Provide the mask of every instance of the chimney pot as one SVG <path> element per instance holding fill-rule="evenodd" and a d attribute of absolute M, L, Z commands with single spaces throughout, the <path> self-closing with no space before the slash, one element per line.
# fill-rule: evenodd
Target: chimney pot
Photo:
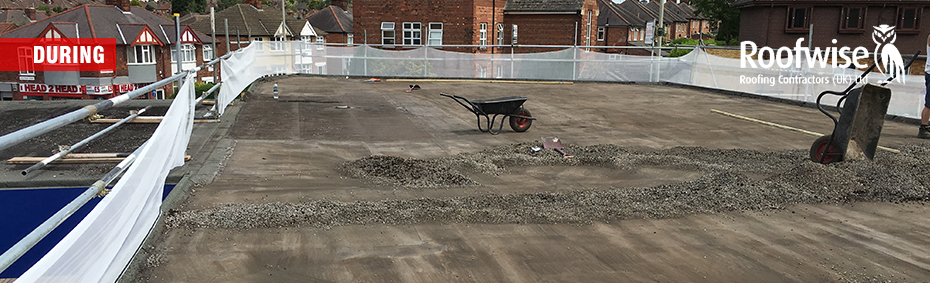
<path fill-rule="evenodd" d="M 25 15 L 32 21 L 36 21 L 36 10 L 33 8 L 26 8 L 24 11 Z"/>

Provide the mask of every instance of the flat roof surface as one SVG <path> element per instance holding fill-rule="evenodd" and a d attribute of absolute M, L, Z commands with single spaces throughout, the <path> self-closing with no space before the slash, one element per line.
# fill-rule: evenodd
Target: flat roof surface
<path fill-rule="evenodd" d="M 873 181 L 895 172 L 880 171 L 908 162 L 927 168 L 909 154 L 925 149 L 914 125 L 885 121 L 881 145 L 904 149 L 903 156 L 880 152 L 874 164 L 860 161 L 819 166 L 806 158 L 815 137 L 720 115 L 714 109 L 822 133 L 832 131 L 832 122 L 815 109 L 672 86 L 587 83 L 568 85 L 459 82 L 364 82 L 360 79 L 324 77 L 277 77 L 280 99 L 272 100 L 272 81 L 258 81 L 243 101 L 232 106 L 235 114 L 227 132 L 216 138 L 227 156 L 213 182 L 194 188 L 190 197 L 164 219 L 169 228 L 142 251 L 146 264 L 136 280 L 155 282 L 262 282 L 327 281 L 422 282 L 657 281 L 663 282 L 918 281 L 930 278 L 928 207 L 920 201 L 923 181 L 914 181 L 913 189 L 896 193 Z M 530 98 L 524 105 L 537 119 L 526 133 L 513 132 L 507 125 L 499 136 L 478 132 L 474 115 L 439 92 L 460 95 L 470 99 L 521 96 Z M 535 154 L 529 148 L 545 136 L 558 136 L 575 159 L 563 159 L 548 149 Z M 432 181 L 466 180 L 463 185 L 411 187 L 383 181 L 404 176 Z M 379 161 L 372 172 L 395 172 L 379 180 L 352 174 L 356 164 Z M 902 172 L 887 179 L 890 187 L 910 177 Z M 409 84 L 418 84 L 423 88 L 406 93 Z"/>

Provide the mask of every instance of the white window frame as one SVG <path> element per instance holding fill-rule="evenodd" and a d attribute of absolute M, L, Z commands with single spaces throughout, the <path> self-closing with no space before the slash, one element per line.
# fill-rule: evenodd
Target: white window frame
<path fill-rule="evenodd" d="M 33 56 L 33 50 L 27 47 L 19 47 L 18 50 L 19 72 L 19 75 L 34 76 L 35 74 L 35 70 Z"/>
<path fill-rule="evenodd" d="M 597 34 L 597 41 L 604 41 L 605 39 L 605 27 L 598 27 Z"/>
<path fill-rule="evenodd" d="M 202 48 L 203 58 L 204 62 L 208 62 L 211 60 L 215 59 L 215 55 L 213 51 L 213 49 L 211 45 L 203 45 Z"/>
<path fill-rule="evenodd" d="M 478 78 L 487 78 L 488 76 L 487 71 L 487 67 L 483 65 L 478 65 L 478 71 L 477 69 L 478 74 Z"/>
<path fill-rule="evenodd" d="M 181 47 L 181 57 L 182 63 L 187 62 L 196 62 L 196 58 L 195 53 L 196 47 L 192 44 L 182 44 Z"/>
<path fill-rule="evenodd" d="M 396 36 L 395 23 L 391 22 L 381 22 L 382 40 L 382 45 L 396 45 Z"/>
<path fill-rule="evenodd" d="M 347 34 L 347 42 L 345 43 L 350 44 L 354 44 L 354 34 Z"/>
<path fill-rule="evenodd" d="M 138 65 L 155 64 L 154 53 L 152 49 L 152 45 L 137 45 L 133 46 L 127 46 L 127 65 Z M 137 62 L 137 59 L 142 59 L 142 62 Z"/>
<path fill-rule="evenodd" d="M 428 45 L 434 45 L 434 46 L 443 44 L 443 23 L 439 22 L 429 22 Z"/>
<path fill-rule="evenodd" d="M 503 39 L 504 29 L 502 23 L 498 23 L 496 24 L 497 32 L 497 45 L 503 45 Z"/>
<path fill-rule="evenodd" d="M 284 51 L 284 46 L 286 39 L 285 37 L 273 37 L 272 40 L 273 42 L 271 46 L 271 50 L 274 51 Z"/>
<path fill-rule="evenodd" d="M 482 49 L 486 48 L 487 44 L 487 36 L 488 24 L 486 23 L 480 23 L 479 26 L 479 45 Z"/>
<path fill-rule="evenodd" d="M 422 23 L 418 22 L 402 22 L 403 34 L 403 45 L 422 45 Z"/>
<path fill-rule="evenodd" d="M 319 50 L 324 50 L 325 46 L 325 38 L 322 36 L 317 36 L 316 39 L 316 45 L 317 45 L 316 49 Z"/>
<path fill-rule="evenodd" d="M 591 10 L 588 10 L 587 13 L 586 24 L 587 32 L 585 38 L 586 43 L 584 44 L 587 46 L 591 46 L 591 40 L 592 26 L 591 20 L 593 16 Z"/>

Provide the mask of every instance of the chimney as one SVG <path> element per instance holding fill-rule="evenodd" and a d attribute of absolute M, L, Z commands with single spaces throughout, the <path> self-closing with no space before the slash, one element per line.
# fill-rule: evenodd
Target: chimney
<path fill-rule="evenodd" d="M 129 12 L 131 8 L 130 1 L 131 0 L 106 0 L 106 5 L 116 6 L 117 7 L 124 11 Z"/>
<path fill-rule="evenodd" d="M 33 8 L 26 8 L 24 11 L 25 15 L 32 21 L 36 21 L 36 10 Z"/>
<path fill-rule="evenodd" d="M 262 8 L 262 0 L 243 0 L 243 4 L 249 4 L 256 8 L 257 9 L 261 10 Z"/>
<path fill-rule="evenodd" d="M 339 7 L 345 11 L 349 11 L 348 8 L 348 0 L 331 0 L 331 5 Z"/>

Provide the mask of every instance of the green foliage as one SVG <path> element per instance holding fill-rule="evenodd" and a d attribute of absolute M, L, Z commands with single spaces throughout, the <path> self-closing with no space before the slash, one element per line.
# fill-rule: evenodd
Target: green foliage
<path fill-rule="evenodd" d="M 207 91 L 215 85 L 211 83 L 209 83 L 195 82 L 195 98 L 199 98 L 203 93 Z M 207 97 L 209 99 L 213 99 L 215 95 L 220 90 L 216 90 Z"/>
<path fill-rule="evenodd" d="M 676 57 L 680 57 L 690 53 L 693 50 L 691 49 L 673 49 L 675 50 L 670 51 L 667 57 L 671 58 Z"/>
<path fill-rule="evenodd" d="M 51 8 L 47 5 L 41 5 L 37 7 L 36 6 L 36 10 L 43 11 L 47 11 Z"/>
<path fill-rule="evenodd" d="M 299 1 L 308 3 L 308 9 L 320 10 L 326 7 L 331 5 L 331 1 L 327 0 L 301 0 Z"/>
<path fill-rule="evenodd" d="M 711 29 L 717 29 L 716 41 L 727 43 L 735 42 L 738 38 L 739 34 L 740 16 L 739 10 L 731 7 L 731 4 L 737 0 L 693 0 L 689 2 L 696 8 L 696 12 L 711 19 Z"/>
<path fill-rule="evenodd" d="M 141 8 L 145 8 L 139 0 L 131 0 L 130 3 L 131 6 L 136 6 Z"/>
<path fill-rule="evenodd" d="M 219 6 L 218 9 L 221 10 L 237 5 L 242 3 L 242 0 L 219 0 L 218 5 Z"/>
<path fill-rule="evenodd" d="M 56 13 L 60 13 L 66 10 L 64 8 L 60 6 L 55 6 L 57 7 L 52 8 L 52 11 Z"/>
<path fill-rule="evenodd" d="M 204 11 L 206 6 L 206 1 L 200 0 L 170 0 L 172 7 L 172 13 L 187 14 L 192 12 L 196 13 L 200 13 Z"/>

